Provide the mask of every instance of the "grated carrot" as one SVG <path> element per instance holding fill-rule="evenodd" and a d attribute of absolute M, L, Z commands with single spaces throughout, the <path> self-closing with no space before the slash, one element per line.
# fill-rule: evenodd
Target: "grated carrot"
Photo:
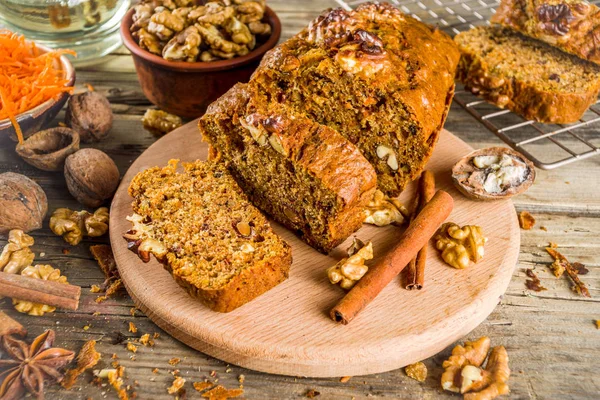
<path fill-rule="evenodd" d="M 20 114 L 32 109 L 50 99 L 57 99 L 61 93 L 66 92 L 72 93 L 73 87 L 67 86 L 68 80 L 64 78 L 64 72 L 56 66 L 60 64 L 59 57 L 64 54 L 76 55 L 74 51 L 66 50 L 57 50 L 42 54 L 33 42 L 26 42 L 24 36 L 18 35 L 6 30 L 0 30 L 0 120 L 8 118 L 14 127 L 20 144 L 23 142 L 23 135 L 16 118 Z"/>

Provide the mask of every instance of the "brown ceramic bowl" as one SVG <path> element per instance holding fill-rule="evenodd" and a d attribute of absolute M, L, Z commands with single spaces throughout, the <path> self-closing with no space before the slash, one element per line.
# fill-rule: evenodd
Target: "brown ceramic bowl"
<path fill-rule="evenodd" d="M 194 118 L 202 115 L 210 104 L 238 82 L 247 82 L 265 53 L 276 45 L 281 35 L 281 23 L 275 13 L 267 6 L 265 16 L 266 22 L 270 24 L 272 29 L 272 34 L 266 41 L 245 56 L 237 57 L 230 60 L 222 60 L 211 62 L 182 62 L 168 61 L 141 48 L 133 38 L 130 31 L 134 9 L 130 10 L 123 19 L 121 26 L 121 33 L 124 44 L 132 54 L 135 66 L 142 89 L 146 97 L 153 103 L 165 111 L 184 117 Z"/>

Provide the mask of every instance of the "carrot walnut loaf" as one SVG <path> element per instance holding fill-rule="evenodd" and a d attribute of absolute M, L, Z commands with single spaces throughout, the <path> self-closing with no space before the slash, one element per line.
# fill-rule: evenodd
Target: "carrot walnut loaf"
<path fill-rule="evenodd" d="M 408 183 L 419 175 L 431 154 L 446 117 L 454 91 L 454 75 L 459 56 L 456 46 L 446 34 L 403 14 L 391 5 L 366 3 L 351 12 L 340 9 L 329 10 L 312 22 L 308 27 L 267 54 L 250 81 L 265 95 L 266 101 L 278 103 L 334 129 L 356 145 L 377 171 L 379 189 L 392 196 L 398 195 Z"/>
<path fill-rule="evenodd" d="M 492 23 L 503 25 L 529 36 L 543 41 L 586 60 L 600 64 L 600 8 L 584 0 L 503 0 L 491 20 Z"/>
<path fill-rule="evenodd" d="M 210 308 L 220 312 L 229 312 L 269 290 L 287 278 L 292 258 L 290 246 L 274 233 L 265 217 L 252 205 L 224 167 L 210 162 L 183 163 L 183 172 L 177 173 L 177 160 L 171 160 L 166 168 L 154 167 L 137 174 L 130 184 L 129 193 L 134 199 L 132 206 L 134 213 L 129 219 L 134 225 L 125 235 L 131 249 L 137 253 L 143 261 L 148 262 L 151 253 L 163 264 L 179 285 Z"/>
<path fill-rule="evenodd" d="M 248 84 L 238 84 L 209 107 L 205 116 L 200 119 L 199 126 L 204 138 L 212 146 L 212 157 L 224 161 L 237 181 L 253 203 L 289 228 L 299 233 L 306 242 L 320 251 L 328 252 L 361 227 L 363 219 L 363 209 L 372 198 L 376 185 L 376 175 L 372 167 L 355 146 L 335 131 L 304 116 L 296 114 L 276 103 L 270 103 Z"/>
<path fill-rule="evenodd" d="M 479 27 L 458 34 L 455 38 L 462 54 L 457 74 L 457 78 L 465 84 L 466 89 L 501 107 L 505 107 L 521 115 L 525 118 L 545 123 L 569 123 L 576 122 L 596 99 L 600 90 L 600 67 L 594 64 L 565 53 L 546 44 L 501 27 Z"/>

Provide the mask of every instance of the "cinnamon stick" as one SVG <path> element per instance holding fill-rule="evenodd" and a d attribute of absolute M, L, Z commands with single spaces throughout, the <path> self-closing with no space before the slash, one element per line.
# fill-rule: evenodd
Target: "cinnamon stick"
<path fill-rule="evenodd" d="M 12 318 L 2 311 L 0 311 L 0 337 L 10 335 L 15 335 L 24 336 L 27 334 L 27 330 L 18 322 Z"/>
<path fill-rule="evenodd" d="M 81 291 L 79 286 L 32 278 L 16 274 L 9 274 L 4 272 L 0 272 L 0 296 L 4 296 L 26 301 L 48 305 L 70 310 L 77 310 Z"/>
<path fill-rule="evenodd" d="M 399 239 L 397 245 L 374 266 L 366 274 L 345 296 L 330 312 L 331 319 L 346 325 L 355 318 L 383 289 L 389 283 L 406 267 L 411 260 L 435 233 L 444 220 L 450 215 L 453 207 L 453 198 L 443 190 L 439 190 L 413 221 Z"/>
<path fill-rule="evenodd" d="M 427 254 L 427 245 L 424 245 L 418 253 L 416 257 L 411 260 L 405 271 L 405 288 L 409 290 L 415 289 L 420 290 L 423 288 L 424 282 L 424 276 Z M 423 208 L 431 199 L 435 193 L 435 178 L 433 173 L 426 170 L 421 175 L 418 185 L 417 192 L 415 198 L 415 205 L 413 213 L 411 217 L 411 222 L 413 221 Z"/>

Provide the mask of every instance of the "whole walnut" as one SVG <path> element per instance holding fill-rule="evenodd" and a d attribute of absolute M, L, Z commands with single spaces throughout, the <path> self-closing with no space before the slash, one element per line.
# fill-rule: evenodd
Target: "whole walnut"
<path fill-rule="evenodd" d="M 0 174 L 0 235 L 6 235 L 11 229 L 20 229 L 26 232 L 41 228 L 45 216 L 47 212 L 48 206 L 46 194 L 38 184 L 24 175 L 10 172 Z"/>
<path fill-rule="evenodd" d="M 64 172 L 68 189 L 71 194 L 83 205 L 94 208 L 99 206 L 113 195 L 117 188 L 120 176 L 117 166 L 109 156 L 100 150 L 90 148 L 86 148 L 78 151 L 67 158 L 65 164 Z"/>
<path fill-rule="evenodd" d="M 66 125 L 78 132 L 82 142 L 87 143 L 97 142 L 103 140 L 108 134 L 112 126 L 113 120 L 113 115 L 110 104 L 105 96 L 95 91 L 89 91 L 84 93 L 71 96 L 65 114 L 65 121 Z"/>

